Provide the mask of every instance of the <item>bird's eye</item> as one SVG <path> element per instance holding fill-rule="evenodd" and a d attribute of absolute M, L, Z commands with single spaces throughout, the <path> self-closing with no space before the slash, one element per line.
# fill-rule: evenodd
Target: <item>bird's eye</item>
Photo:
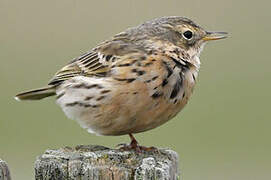
<path fill-rule="evenodd" d="M 184 34 L 182 34 L 183 36 L 186 40 L 190 40 L 193 36 L 193 32 L 189 30 L 186 31 L 182 33 Z"/>

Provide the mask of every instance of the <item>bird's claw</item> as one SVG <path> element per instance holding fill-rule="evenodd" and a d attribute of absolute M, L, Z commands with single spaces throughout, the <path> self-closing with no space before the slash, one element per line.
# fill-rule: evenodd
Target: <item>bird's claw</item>
<path fill-rule="evenodd" d="M 129 144 L 129 145 L 123 143 L 121 144 L 116 145 L 119 147 L 119 150 L 124 151 L 132 151 L 132 150 L 136 152 L 141 153 L 145 151 L 146 152 L 158 152 L 158 149 L 155 147 L 148 147 L 136 145 Z"/>
<path fill-rule="evenodd" d="M 129 145 L 124 143 L 118 144 L 117 147 L 120 147 L 119 150 L 124 151 L 129 151 L 133 150 L 139 153 L 142 153 L 143 151 L 148 152 L 159 152 L 157 148 L 153 147 L 138 146 L 140 145 L 138 143 L 132 134 L 129 134 L 131 141 L 131 143 Z"/>

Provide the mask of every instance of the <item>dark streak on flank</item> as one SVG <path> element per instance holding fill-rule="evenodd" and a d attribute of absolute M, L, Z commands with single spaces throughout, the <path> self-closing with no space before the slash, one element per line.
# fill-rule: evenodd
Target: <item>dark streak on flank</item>
<path fill-rule="evenodd" d="M 101 96 L 95 100 L 99 101 L 105 98 L 107 96 Z"/>
<path fill-rule="evenodd" d="M 118 67 L 124 67 L 132 65 L 129 63 L 123 63 L 125 64 L 119 64 Z"/>
<path fill-rule="evenodd" d="M 146 72 L 142 70 L 132 69 L 131 72 L 135 73 L 139 76 L 140 76 L 146 73 Z"/>
<path fill-rule="evenodd" d="M 76 84 L 78 85 L 74 85 L 73 88 L 81 88 L 87 86 L 86 84 Z"/>
<path fill-rule="evenodd" d="M 105 94 L 111 91 L 112 90 L 105 90 L 101 91 L 101 94 Z"/>
<path fill-rule="evenodd" d="M 153 64 L 152 62 L 147 62 L 149 63 L 144 64 L 144 67 L 147 67 Z"/>
<path fill-rule="evenodd" d="M 161 97 L 163 94 L 164 93 L 160 92 L 156 91 L 151 97 L 154 99 Z"/>
<path fill-rule="evenodd" d="M 115 80 L 120 81 L 127 81 L 127 83 L 130 83 L 134 81 L 135 80 L 137 79 L 133 78 L 124 79 L 118 78 L 114 78 Z"/>
<path fill-rule="evenodd" d="M 90 107 L 95 108 L 101 106 L 99 105 L 93 105 L 86 103 L 84 103 L 76 101 L 72 103 L 69 103 L 65 104 L 65 106 L 70 107 L 74 106 L 87 107 L 85 108 Z"/>
<path fill-rule="evenodd" d="M 82 88 L 87 89 L 96 88 L 100 89 L 103 88 L 103 87 L 97 84 L 88 85 L 83 83 L 82 84 L 78 84 L 73 86 L 72 88 Z"/>
<path fill-rule="evenodd" d="M 88 96 L 84 99 L 87 101 L 88 100 L 90 100 L 94 97 L 92 96 Z"/>
<path fill-rule="evenodd" d="M 75 102 L 71 103 L 66 103 L 65 106 L 74 106 L 78 104 L 78 102 Z"/>
<path fill-rule="evenodd" d="M 182 84 L 182 78 L 181 78 L 177 81 L 176 82 L 171 93 L 170 98 L 170 99 L 174 99 L 178 94 L 181 88 Z"/>
<path fill-rule="evenodd" d="M 79 89 L 80 88 L 89 89 L 93 88 L 98 87 L 98 84 L 86 85 L 88 84 L 81 83 L 83 84 L 78 84 L 73 86 L 72 88 L 78 88 Z"/>
<path fill-rule="evenodd" d="M 114 77 L 115 80 L 120 81 L 127 81 L 127 79 L 115 78 Z"/>
<path fill-rule="evenodd" d="M 152 78 L 152 81 L 156 80 L 159 76 L 156 76 Z"/>
<path fill-rule="evenodd" d="M 134 81 L 136 79 L 134 78 L 129 78 L 131 79 L 127 79 L 127 83 L 130 83 Z"/>
<path fill-rule="evenodd" d="M 65 92 L 64 92 L 60 93 L 60 94 L 56 96 L 56 99 L 58 99 L 65 95 Z"/>
<path fill-rule="evenodd" d="M 186 97 L 185 96 L 185 92 L 183 92 L 182 98 Z"/>
<path fill-rule="evenodd" d="M 137 71 L 137 75 L 140 76 L 146 73 L 147 72 L 143 71 L 139 70 L 141 71 Z"/>

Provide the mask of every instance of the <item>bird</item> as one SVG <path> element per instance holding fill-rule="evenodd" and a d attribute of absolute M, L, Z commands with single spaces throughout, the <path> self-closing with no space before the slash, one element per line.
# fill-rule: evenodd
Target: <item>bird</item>
<path fill-rule="evenodd" d="M 131 140 L 130 144 L 122 144 L 121 148 L 125 150 L 147 150 L 151 148 L 140 146 L 133 134 L 150 130 L 159 126 L 167 122 L 174 117 L 184 108 L 191 96 L 194 88 L 198 80 L 198 75 L 200 67 L 200 54 L 205 44 L 209 41 L 223 39 L 227 37 L 227 32 L 213 32 L 207 31 L 188 18 L 177 16 L 168 16 L 154 19 L 145 22 L 135 27 L 129 28 L 122 32 L 113 36 L 108 40 L 102 42 L 84 54 L 72 60 L 57 72 L 45 87 L 20 93 L 15 96 L 15 100 L 39 100 L 51 96 L 56 96 L 56 101 L 68 118 L 76 120 L 79 124 L 89 132 L 97 135 L 110 136 L 129 135 Z"/>

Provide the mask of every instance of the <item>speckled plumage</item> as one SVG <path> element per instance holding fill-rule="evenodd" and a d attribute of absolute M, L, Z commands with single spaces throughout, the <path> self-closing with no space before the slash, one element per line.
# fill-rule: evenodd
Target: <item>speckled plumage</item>
<path fill-rule="evenodd" d="M 184 67 L 179 67 L 166 56 L 161 54 L 145 56 L 141 54 L 135 54 L 129 58 L 127 57 L 122 63 L 118 63 L 112 68 L 109 76 L 103 77 L 93 77 L 77 76 L 66 81 L 57 88 L 56 94 L 62 96 L 57 99 L 57 103 L 61 106 L 64 111 L 70 118 L 78 120 L 80 124 L 91 132 L 104 135 L 118 135 L 141 132 L 151 129 L 160 125 L 175 116 L 187 102 L 190 96 L 195 83 L 195 79 L 197 75 L 197 69 L 189 70 Z"/>
<path fill-rule="evenodd" d="M 138 26 L 127 30 L 98 45 L 98 46 L 87 53 L 73 60 L 59 71 L 56 74 L 49 83 L 49 87 L 20 94 L 16 96 L 19 99 L 40 99 L 51 95 L 56 94 L 57 102 L 69 118 L 75 119 L 85 128 L 92 133 L 103 135 L 119 135 L 137 133 L 152 129 L 166 122 L 174 117 L 187 103 L 193 91 L 199 71 L 200 65 L 199 55 L 205 43 L 209 40 L 220 39 L 226 37 L 221 33 L 210 33 L 204 30 L 189 19 L 180 17 L 164 17 L 149 21 Z"/>

